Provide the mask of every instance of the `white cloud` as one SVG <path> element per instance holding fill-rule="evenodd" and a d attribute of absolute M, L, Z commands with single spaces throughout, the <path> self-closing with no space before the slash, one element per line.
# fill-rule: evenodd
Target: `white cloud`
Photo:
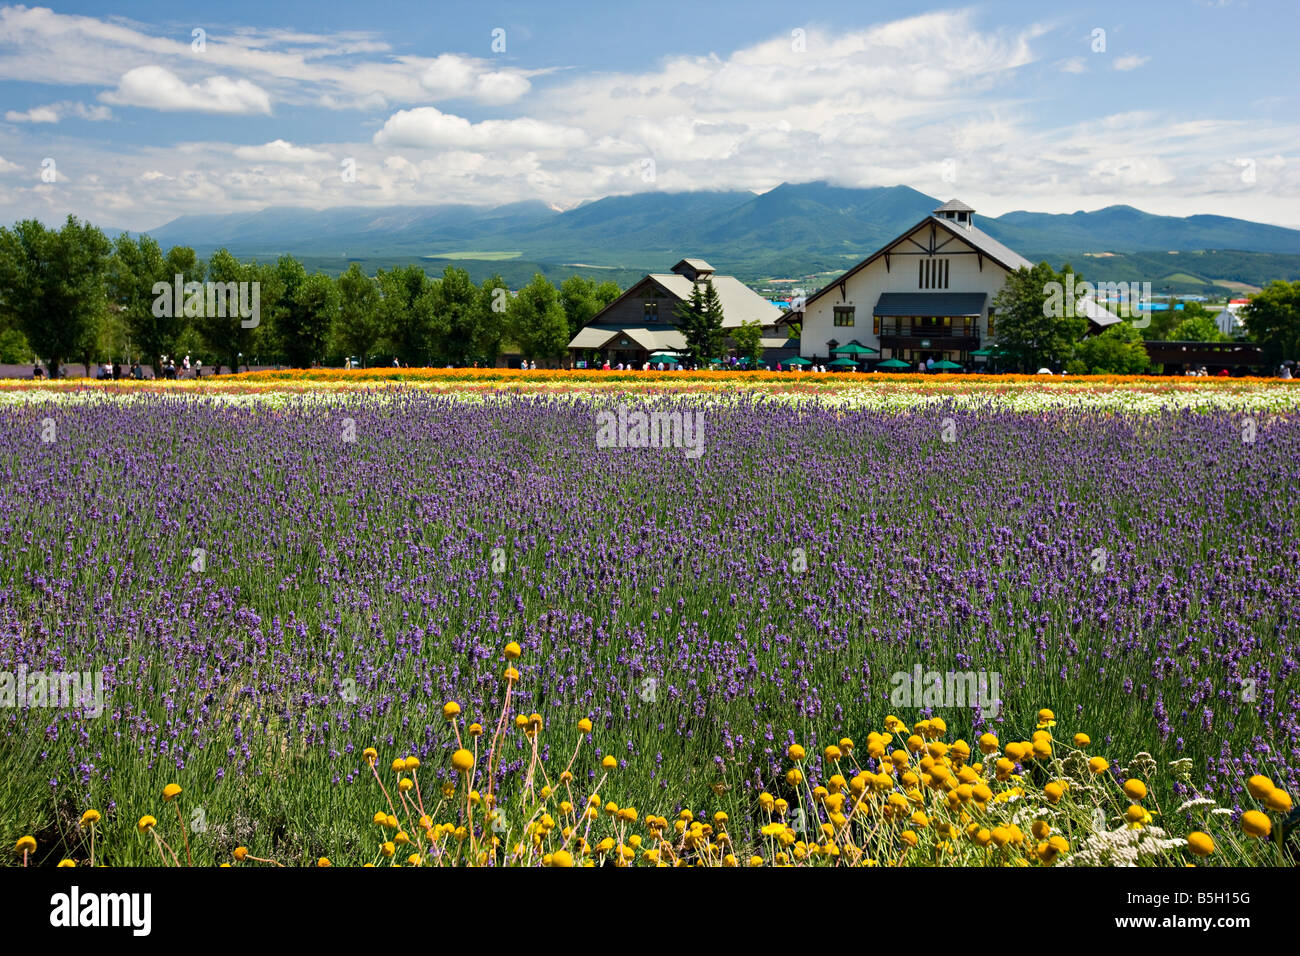
<path fill-rule="evenodd" d="M 383 146 L 426 148 L 475 147 L 490 150 L 513 148 L 549 148 L 562 149 L 580 146 L 586 142 L 586 135 L 582 130 L 526 118 L 503 120 L 490 120 L 474 123 L 460 116 L 444 113 L 432 106 L 396 112 L 373 137 L 374 144 Z"/>
<path fill-rule="evenodd" d="M 211 76 L 197 83 L 186 83 L 166 68 L 154 65 L 133 68 L 122 76 L 116 90 L 101 94 L 101 99 L 115 105 L 140 107 L 164 111 L 187 111 L 224 114 L 267 114 L 271 112 L 270 98 L 266 91 L 245 79 L 232 79 L 221 75 Z"/>
<path fill-rule="evenodd" d="M 78 101 L 62 101 L 32 108 L 22 112 L 11 110 L 6 112 L 5 119 L 10 122 L 44 124 L 57 123 L 67 115 L 71 115 L 90 121 L 105 121 L 112 118 L 112 112 L 108 107 L 100 105 L 88 105 Z"/>
<path fill-rule="evenodd" d="M 281 138 L 258 146 L 244 146 L 234 149 L 234 155 L 238 158 L 256 162 L 315 163 L 331 161 L 333 157 L 329 154 L 306 147 L 295 146 Z"/>
<path fill-rule="evenodd" d="M 1114 61 L 1114 69 L 1120 71 L 1130 71 L 1139 67 L 1147 62 L 1151 58 L 1134 54 L 1131 54 L 1119 57 Z"/>
<path fill-rule="evenodd" d="M 1086 61 L 1084 57 L 1072 57 L 1058 63 L 1058 69 L 1062 72 L 1070 74 L 1082 74 L 1087 72 Z"/>
<path fill-rule="evenodd" d="M 9 161 L 2 156 L 0 156 L 0 174 L 16 171 L 20 169 L 19 165 Z"/>
<path fill-rule="evenodd" d="M 435 58 L 424 70 L 420 78 L 421 85 L 436 99 L 472 99 L 485 104 L 498 105 L 513 102 L 527 93 L 531 87 L 529 80 L 518 72 L 488 70 L 482 61 L 453 54 L 444 54 Z"/>

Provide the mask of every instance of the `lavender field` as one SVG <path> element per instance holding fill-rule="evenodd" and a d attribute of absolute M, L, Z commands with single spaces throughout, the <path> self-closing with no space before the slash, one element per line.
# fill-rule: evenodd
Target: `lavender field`
<path fill-rule="evenodd" d="M 1031 414 L 988 403 L 935 403 L 896 413 L 737 395 L 639 399 L 662 411 L 698 410 L 705 430 L 699 458 L 675 448 L 599 447 L 596 418 L 615 398 L 482 395 L 472 400 L 397 390 L 379 396 L 337 394 L 229 404 L 197 396 L 132 395 L 77 405 L 36 398 L 0 408 L 0 671 L 103 671 L 103 712 L 45 706 L 0 708 L 0 833 L 34 835 L 52 858 L 81 853 L 81 813 L 95 806 L 107 863 L 158 863 L 154 844 L 136 831 L 168 782 L 182 786 L 195 863 L 220 861 L 245 844 L 289 862 L 350 857 L 374 842 L 371 818 L 383 803 L 363 751 L 420 757 L 425 791 L 456 782 L 445 701 L 491 730 L 503 708 L 502 646 L 522 646 L 511 712 L 540 714 L 548 731 L 538 759 L 563 770 L 584 717 L 595 727 L 573 768 L 577 788 L 604 780 L 601 797 L 670 816 L 681 808 L 726 813 L 737 845 L 759 840 L 761 793 L 788 797 L 789 745 L 806 746 L 809 783 L 831 777 L 822 749 L 885 724 L 941 716 L 951 737 L 1028 735 L 1045 707 L 1117 760 L 1147 751 L 1158 766 L 1189 757 L 1192 781 L 1156 772 L 1151 787 L 1171 802 L 1202 792 L 1239 812 L 1248 776 L 1262 773 L 1292 793 L 1300 780 L 1300 494 L 1300 414 L 1057 409 Z M 897 705 L 895 675 L 916 670 L 997 675 L 998 706 Z M 529 769 L 531 736 L 509 731 L 493 786 L 504 793 Z"/>

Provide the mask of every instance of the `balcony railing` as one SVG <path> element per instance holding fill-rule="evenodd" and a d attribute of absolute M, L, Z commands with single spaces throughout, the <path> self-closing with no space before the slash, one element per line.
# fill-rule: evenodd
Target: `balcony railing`
<path fill-rule="evenodd" d="M 895 336 L 935 339 L 979 339 L 979 322 L 973 318 L 953 318 L 948 321 L 902 317 L 882 317 L 880 321 L 880 337 Z"/>

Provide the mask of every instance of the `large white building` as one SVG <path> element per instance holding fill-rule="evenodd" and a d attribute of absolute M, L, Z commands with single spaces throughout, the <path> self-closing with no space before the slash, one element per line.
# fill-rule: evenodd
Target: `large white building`
<path fill-rule="evenodd" d="M 974 226 L 974 209 L 955 199 L 941 205 L 933 213 L 806 299 L 802 308 L 783 315 L 783 323 L 802 322 L 800 354 L 809 359 L 827 358 L 837 349 L 854 343 L 879 351 L 878 359 L 894 358 L 914 364 L 928 359 L 969 363 L 976 352 L 986 352 L 996 339 L 996 318 L 992 304 L 1010 272 L 1034 264 Z M 1121 321 L 1096 303 L 1088 302 L 1089 317 L 1095 328 Z"/>

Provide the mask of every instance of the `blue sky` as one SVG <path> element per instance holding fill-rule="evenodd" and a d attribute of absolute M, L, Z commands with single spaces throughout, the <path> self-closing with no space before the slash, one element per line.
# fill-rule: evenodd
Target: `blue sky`
<path fill-rule="evenodd" d="M 563 208 L 605 195 L 650 190 L 769 189 L 783 181 L 827 180 L 850 186 L 906 184 L 944 198 L 957 195 L 988 215 L 1019 209 L 1065 212 L 1123 203 L 1164 214 L 1214 213 L 1290 225 L 1300 220 L 1300 129 L 1294 44 L 1300 14 L 1292 3 L 1186 0 L 1157 3 L 900 5 L 754 2 L 740 3 L 225 3 L 221 4 L 125 3 L 107 15 L 98 3 L 0 9 L 0 222 L 31 215 L 54 222 L 71 212 L 108 226 L 143 230 L 180 215 L 249 211 L 272 205 L 403 205 L 446 202 L 497 204 L 532 199 Z"/>

